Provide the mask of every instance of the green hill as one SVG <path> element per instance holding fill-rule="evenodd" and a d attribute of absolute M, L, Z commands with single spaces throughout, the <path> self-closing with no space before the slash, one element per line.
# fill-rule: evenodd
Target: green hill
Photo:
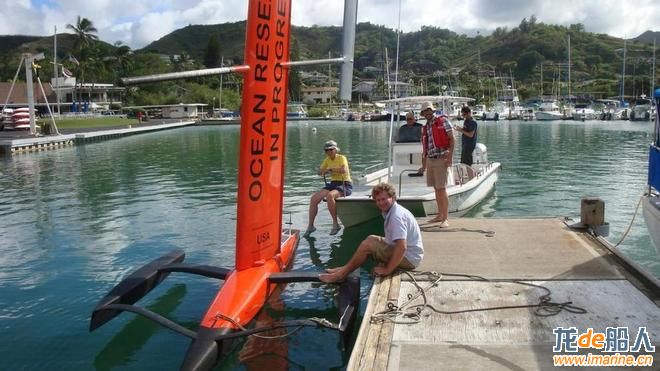
<path fill-rule="evenodd" d="M 400 34 L 399 80 L 424 87 L 427 93 L 437 93 L 442 85 L 462 88 L 461 94 L 477 97 L 491 95 L 498 85 L 514 83 L 525 98 L 558 90 L 563 94 L 567 94 L 568 62 L 568 37 L 571 41 L 571 93 L 603 97 L 617 95 L 621 77 L 624 40 L 607 35 L 587 32 L 582 24 L 575 24 L 568 27 L 539 23 L 533 16 L 511 29 L 498 28 L 491 35 L 471 37 L 435 27 L 425 25 L 420 31 Z M 245 21 L 212 25 L 191 25 L 175 31 L 134 52 L 131 68 L 122 69 L 126 73 L 136 75 L 186 69 L 203 68 L 205 64 L 217 64 L 221 55 L 228 63 L 241 64 L 243 57 Z M 382 87 L 386 67 L 385 52 L 389 55 L 389 71 L 394 72 L 397 42 L 397 33 L 387 27 L 361 22 L 357 27 L 355 58 L 355 80 L 368 79 L 379 80 Z M 341 29 L 337 27 L 302 27 L 292 26 L 292 59 L 318 59 L 338 56 L 341 49 Z M 649 31 L 627 42 L 626 78 L 627 96 L 648 92 L 651 72 L 652 40 L 658 33 Z M 52 37 L 42 38 L 27 36 L 0 36 L 0 78 L 5 81 L 13 76 L 16 61 L 22 52 L 44 52 L 47 56 L 52 55 Z M 88 77 L 104 81 L 116 81 L 118 73 L 97 68 L 88 72 Z M 68 54 L 73 47 L 73 35 L 61 34 L 58 38 L 60 57 Z M 112 55 L 114 47 L 100 41 L 102 51 L 96 56 Z M 304 67 L 326 73 L 328 66 Z M 209 79 L 201 82 L 213 89 L 214 80 Z M 561 88 L 556 81 L 565 81 Z"/>

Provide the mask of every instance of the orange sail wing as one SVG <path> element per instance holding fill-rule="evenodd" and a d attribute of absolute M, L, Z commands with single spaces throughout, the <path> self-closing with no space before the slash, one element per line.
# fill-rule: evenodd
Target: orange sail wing
<path fill-rule="evenodd" d="M 248 28 L 246 34 L 245 63 L 251 67 L 244 76 L 243 99 L 241 111 L 240 151 L 236 249 L 236 269 L 240 271 L 261 264 L 276 254 L 280 247 L 281 235 L 284 172 L 285 138 L 287 103 L 288 69 L 281 64 L 289 61 L 290 20 L 291 0 L 279 0 L 275 1 L 250 1 L 248 12 Z"/>

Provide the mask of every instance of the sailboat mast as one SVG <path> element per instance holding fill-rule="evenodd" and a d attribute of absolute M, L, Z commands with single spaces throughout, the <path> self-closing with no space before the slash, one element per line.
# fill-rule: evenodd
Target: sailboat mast
<path fill-rule="evenodd" d="M 625 35 L 624 38 L 624 46 L 623 53 L 622 72 L 622 76 L 621 89 L 620 96 L 622 104 L 626 100 L 624 99 L 625 87 L 625 73 L 626 55 L 627 51 Z"/>
<path fill-rule="evenodd" d="M 222 105 L 223 85 L 223 74 L 220 74 L 219 93 L 219 100 L 218 107 L 220 112 L 222 112 Z M 221 63 L 220 67 L 224 67 L 224 56 L 221 56 Z M 215 112 L 213 112 L 213 115 L 215 115 Z"/>
<path fill-rule="evenodd" d="M 652 69 L 651 73 L 651 77 L 650 90 L 649 97 L 653 100 L 654 96 L 655 86 L 655 73 L 656 53 L 656 40 L 654 37 L 653 52 Z"/>
<path fill-rule="evenodd" d="M 391 99 L 391 89 L 390 80 L 389 65 L 388 50 L 389 49 L 385 48 L 385 63 L 386 79 L 387 89 L 388 99 Z"/>
<path fill-rule="evenodd" d="M 570 101 L 571 97 L 571 42 L 570 35 L 568 35 L 568 98 Z"/>
<path fill-rule="evenodd" d="M 400 30 L 401 24 L 401 0 L 399 0 L 398 22 L 397 31 L 397 43 L 396 52 L 395 75 L 395 82 L 394 97 L 397 98 L 399 97 L 398 92 L 398 84 L 399 62 L 400 40 L 401 28 Z M 394 112 L 392 112 L 392 115 L 394 115 Z"/>

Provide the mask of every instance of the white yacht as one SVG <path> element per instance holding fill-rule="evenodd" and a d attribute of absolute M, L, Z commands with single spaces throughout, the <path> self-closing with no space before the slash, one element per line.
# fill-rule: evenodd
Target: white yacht
<path fill-rule="evenodd" d="M 636 99 L 632 108 L 629 115 L 629 119 L 632 121 L 648 121 L 655 116 L 655 108 L 653 103 L 651 99 L 647 98 L 643 93 L 638 99 Z"/>
<path fill-rule="evenodd" d="M 482 116 L 481 116 L 483 120 L 498 120 L 502 119 L 509 120 L 520 118 L 520 109 L 521 107 L 519 97 L 517 93 L 517 89 L 507 86 L 499 92 L 497 99 L 490 110 L 484 112 Z"/>
<path fill-rule="evenodd" d="M 537 121 L 542 121 L 559 120 L 563 118 L 563 114 L 561 112 L 558 104 L 556 99 L 544 99 L 535 113 L 535 117 Z"/>

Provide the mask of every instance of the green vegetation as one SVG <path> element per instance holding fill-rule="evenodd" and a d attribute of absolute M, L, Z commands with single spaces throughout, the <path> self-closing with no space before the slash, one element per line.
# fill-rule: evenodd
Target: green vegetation
<path fill-rule="evenodd" d="M 493 97 L 495 90 L 512 79 L 523 99 L 560 90 L 562 94 L 568 94 L 568 36 L 571 40 L 571 94 L 598 97 L 611 97 L 619 94 L 623 57 L 623 40 L 606 35 L 587 32 L 582 24 L 574 24 L 567 27 L 540 23 L 532 16 L 511 29 L 497 28 L 491 35 L 471 37 L 431 26 L 424 26 L 420 31 L 400 34 L 399 81 L 408 82 L 417 89 L 416 94 L 438 94 L 445 88 L 460 89 L 459 94 L 486 100 Z M 90 19 L 78 17 L 75 23 L 67 26 L 74 34 L 58 34 L 58 58 L 81 82 L 117 83 L 120 77 L 217 67 L 241 64 L 243 60 L 245 21 L 216 25 L 191 25 L 175 31 L 140 50 L 134 51 L 118 42 L 113 45 L 97 40 L 95 27 Z M 384 70 L 394 72 L 397 38 L 395 30 L 368 23 L 360 23 L 357 28 L 354 81 L 365 79 L 374 80 L 381 96 L 386 96 Z M 219 104 L 221 84 L 219 75 L 182 81 L 167 82 L 129 87 L 124 97 L 124 105 L 194 103 Z M 341 29 L 337 27 L 300 27 L 292 26 L 291 60 L 337 57 L 341 47 Z M 659 34 L 646 33 L 627 43 L 625 96 L 637 96 L 650 90 L 652 45 L 647 42 Z M 44 52 L 47 58 L 52 58 L 52 38 L 37 38 L 29 36 L 0 36 L 0 80 L 5 81 L 12 79 L 22 52 Z M 222 106 L 233 110 L 240 108 L 241 75 L 223 75 L 222 92 Z M 290 100 L 301 101 L 300 90 L 303 84 L 298 73 L 303 70 L 328 74 L 328 65 L 295 68 L 290 75 Z M 52 68 L 41 68 L 40 73 L 43 81 L 50 79 Z M 338 76 L 338 66 L 332 66 L 333 78 Z M 385 59 L 386 49 L 389 56 L 389 67 Z"/>

